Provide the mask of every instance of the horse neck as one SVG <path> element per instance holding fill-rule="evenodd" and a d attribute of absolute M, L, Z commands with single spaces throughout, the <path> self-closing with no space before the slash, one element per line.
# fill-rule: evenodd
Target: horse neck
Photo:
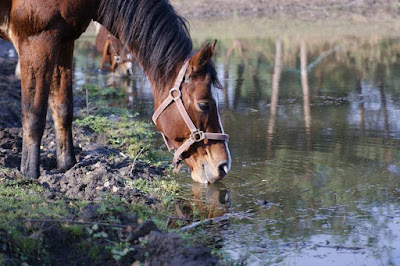
<path fill-rule="evenodd" d="M 143 68 L 152 85 L 154 97 L 163 96 L 167 93 L 184 61 L 190 53 L 192 49 L 192 43 L 184 19 L 177 15 L 173 8 L 167 0 L 98 0 L 99 5 L 96 20 L 102 24 L 109 31 L 123 42 L 132 53 L 135 59 Z"/>

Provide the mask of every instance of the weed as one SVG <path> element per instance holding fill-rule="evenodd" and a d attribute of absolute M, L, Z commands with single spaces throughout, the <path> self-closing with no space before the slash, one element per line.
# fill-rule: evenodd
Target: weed
<path fill-rule="evenodd" d="M 177 197 L 180 190 L 181 190 L 179 185 L 177 181 L 173 180 L 163 179 L 155 179 L 151 180 L 138 178 L 134 180 L 126 180 L 125 184 L 133 189 L 136 189 L 153 197 L 160 199 L 162 203 L 162 206 L 167 207 Z"/>
<path fill-rule="evenodd" d="M 80 225 L 73 225 L 67 224 L 63 224 L 62 223 L 61 228 L 70 233 L 74 236 L 79 237 L 84 236 L 85 234 L 84 228 Z"/>
<path fill-rule="evenodd" d="M 2 165 L 0 165 L 0 178 L 4 173 L 6 176 L 10 173 L 10 169 Z"/>
<path fill-rule="evenodd" d="M 82 86 L 82 91 L 88 91 L 89 97 L 122 97 L 126 95 L 126 94 L 123 89 L 118 88 L 108 87 L 101 88 L 96 84 L 90 83 Z"/>
<path fill-rule="evenodd" d="M 130 252 L 134 251 L 134 248 L 128 243 L 130 242 L 124 242 L 122 243 L 116 243 L 112 246 L 110 246 L 106 249 L 109 249 L 112 254 L 113 259 L 117 262 L 119 261 Z"/>
<path fill-rule="evenodd" d="M 155 163 L 159 166 L 167 164 L 167 159 L 166 152 L 155 149 L 152 144 L 154 140 L 154 132 L 152 129 L 153 126 L 148 123 L 133 120 L 133 117 L 128 117 L 124 116 L 120 117 L 116 116 L 111 117 L 95 116 L 91 115 L 74 121 L 77 125 L 86 127 L 99 134 L 104 134 L 107 136 L 109 144 L 124 151 L 131 159 L 139 159 L 147 163 Z"/>
<path fill-rule="evenodd" d="M 111 125 L 111 123 L 108 118 L 100 116 L 94 116 L 90 115 L 82 119 L 78 119 L 74 122 L 78 125 L 81 126 L 85 126 L 97 133 L 102 133 L 106 132 Z"/>

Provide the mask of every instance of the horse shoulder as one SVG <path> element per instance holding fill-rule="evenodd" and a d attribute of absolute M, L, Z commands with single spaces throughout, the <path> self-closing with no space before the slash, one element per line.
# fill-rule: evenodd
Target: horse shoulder
<path fill-rule="evenodd" d="M 83 0 L 43 0 L 39 1 L 35 0 L 13 0 L 10 15 L 10 29 L 12 33 L 20 38 L 26 38 L 30 36 L 38 35 L 45 31 L 52 32 L 52 35 L 57 38 L 74 39 L 78 38 L 86 29 L 89 24 L 92 17 L 91 5 L 91 1 Z"/>

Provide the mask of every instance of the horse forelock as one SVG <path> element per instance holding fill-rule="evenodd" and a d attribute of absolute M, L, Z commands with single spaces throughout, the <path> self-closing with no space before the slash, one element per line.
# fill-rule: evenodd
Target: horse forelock
<path fill-rule="evenodd" d="M 189 55 L 192 49 L 192 45 L 186 20 L 178 15 L 170 4 L 168 0 L 101 0 L 99 10 L 97 15 L 98 21 L 123 42 L 128 47 L 133 51 L 137 59 L 144 69 L 148 77 L 156 83 L 156 89 L 162 89 L 175 78 L 177 72 L 184 61 Z"/>

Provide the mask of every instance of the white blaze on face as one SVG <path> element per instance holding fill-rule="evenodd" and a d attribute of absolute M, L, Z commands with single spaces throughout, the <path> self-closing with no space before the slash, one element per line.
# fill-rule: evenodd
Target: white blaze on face
<path fill-rule="evenodd" d="M 216 104 L 218 120 L 220 127 L 222 131 L 222 133 L 225 133 L 223 128 L 219 113 L 218 104 L 219 104 L 218 99 L 218 93 L 217 89 L 213 86 L 212 87 L 212 96 Z M 231 157 L 227 142 L 226 140 L 225 143 L 225 147 L 228 154 L 228 158 L 227 169 L 224 169 L 227 174 L 230 171 L 231 167 Z"/>

